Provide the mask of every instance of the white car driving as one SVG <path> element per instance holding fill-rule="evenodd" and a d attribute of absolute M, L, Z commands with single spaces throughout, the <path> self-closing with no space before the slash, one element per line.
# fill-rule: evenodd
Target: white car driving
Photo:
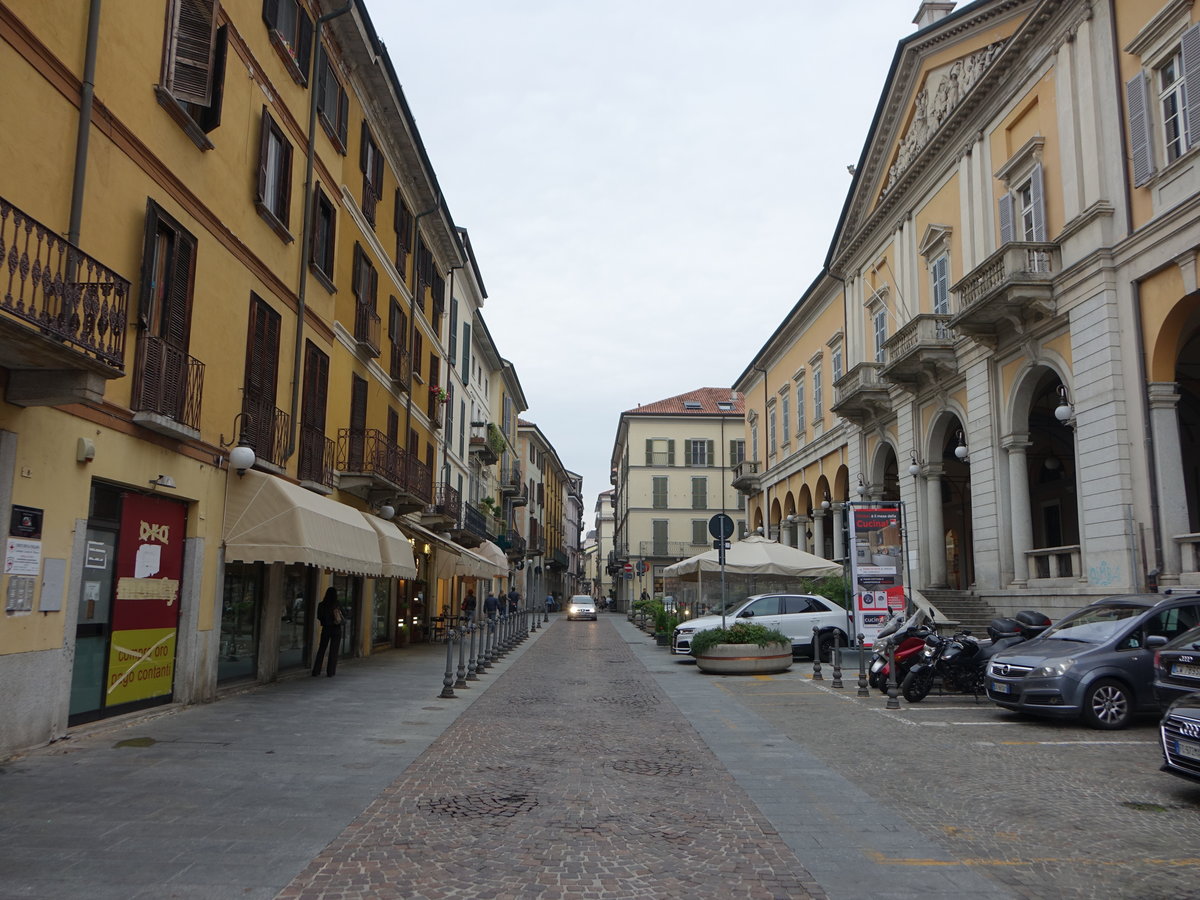
<path fill-rule="evenodd" d="M 735 623 L 750 621 L 782 632 L 790 638 L 794 656 L 811 656 L 814 627 L 818 629 L 818 646 L 822 662 L 830 662 L 835 639 L 840 647 L 848 646 L 848 623 L 846 610 L 822 596 L 784 593 L 766 593 L 731 601 L 725 608 L 724 622 L 726 627 Z M 720 613 L 681 622 L 674 631 L 671 646 L 672 654 L 689 655 L 692 636 L 699 631 L 722 627 L 722 617 Z"/>
<path fill-rule="evenodd" d="M 596 607 L 593 598 L 587 595 L 576 595 L 571 597 L 567 605 L 567 620 L 580 619 L 585 619 L 596 620 L 597 616 Z"/>

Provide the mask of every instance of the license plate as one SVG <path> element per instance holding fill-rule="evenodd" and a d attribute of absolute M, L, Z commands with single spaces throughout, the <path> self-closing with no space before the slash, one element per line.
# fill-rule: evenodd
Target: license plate
<path fill-rule="evenodd" d="M 1177 752 L 1179 756 L 1200 761 L 1200 744 L 1196 744 L 1183 741 L 1177 741 L 1176 746 Z"/>
<path fill-rule="evenodd" d="M 994 692 L 1007 694 L 1012 693 L 1012 688 L 1009 684 L 992 681 L 991 686 L 991 690 Z"/>
<path fill-rule="evenodd" d="M 1200 666 L 1178 663 L 1174 663 L 1171 667 L 1171 671 L 1172 675 L 1195 678 L 1200 678 Z"/>

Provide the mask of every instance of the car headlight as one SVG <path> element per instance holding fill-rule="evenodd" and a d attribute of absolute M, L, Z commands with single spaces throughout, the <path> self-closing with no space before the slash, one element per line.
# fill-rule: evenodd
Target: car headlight
<path fill-rule="evenodd" d="M 1030 677 L 1060 677 L 1066 674 L 1075 664 L 1075 660 L 1071 659 L 1065 659 L 1052 664 L 1034 668 L 1030 674 Z"/>

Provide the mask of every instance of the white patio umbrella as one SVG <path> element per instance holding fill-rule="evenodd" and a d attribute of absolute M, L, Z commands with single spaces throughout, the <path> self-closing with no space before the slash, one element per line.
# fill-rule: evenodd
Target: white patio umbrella
<path fill-rule="evenodd" d="M 732 544 L 726 554 L 725 571 L 727 575 L 809 577 L 842 574 L 843 566 L 810 553 L 780 544 L 761 535 L 753 535 Z M 678 578 L 683 581 L 698 581 L 702 575 L 720 574 L 719 551 L 713 549 L 666 567 L 663 571 L 664 576 Z"/>

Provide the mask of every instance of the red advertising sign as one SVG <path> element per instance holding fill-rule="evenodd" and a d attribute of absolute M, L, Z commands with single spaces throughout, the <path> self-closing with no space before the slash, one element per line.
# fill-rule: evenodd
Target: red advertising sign
<path fill-rule="evenodd" d="M 851 549 L 851 572 L 855 602 L 855 631 L 864 634 L 867 646 L 873 644 L 875 636 L 891 614 L 904 606 L 903 570 L 905 566 L 901 516 L 899 504 L 866 505 L 851 507 L 850 537 Z"/>

